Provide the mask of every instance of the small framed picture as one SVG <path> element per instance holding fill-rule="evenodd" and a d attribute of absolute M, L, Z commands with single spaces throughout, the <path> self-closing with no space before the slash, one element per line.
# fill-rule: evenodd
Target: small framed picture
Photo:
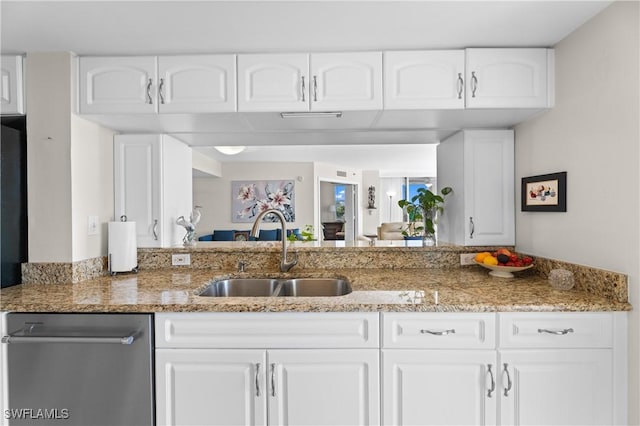
<path fill-rule="evenodd" d="M 521 211 L 527 211 L 550 212 L 566 212 L 566 182 L 567 172 L 556 173 L 527 177 L 522 178 L 521 201 Z"/>

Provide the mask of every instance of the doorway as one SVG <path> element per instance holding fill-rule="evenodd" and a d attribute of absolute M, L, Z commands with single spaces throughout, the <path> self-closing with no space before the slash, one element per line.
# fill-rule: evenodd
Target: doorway
<path fill-rule="evenodd" d="M 357 195 L 358 186 L 352 183 L 328 181 L 320 181 L 320 201 L 319 205 L 320 209 L 319 215 L 322 228 L 320 235 L 323 240 L 338 240 L 353 241 L 356 239 L 358 226 Z"/>

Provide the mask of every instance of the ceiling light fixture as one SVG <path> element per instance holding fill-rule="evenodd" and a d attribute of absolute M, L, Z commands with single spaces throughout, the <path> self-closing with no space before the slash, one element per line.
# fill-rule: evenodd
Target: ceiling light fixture
<path fill-rule="evenodd" d="M 226 155 L 235 155 L 240 153 L 245 150 L 245 146 L 214 146 L 215 149 L 222 153 Z"/>
<path fill-rule="evenodd" d="M 342 114 L 341 110 L 336 112 L 284 112 L 280 113 L 282 119 L 293 118 L 341 118 Z"/>

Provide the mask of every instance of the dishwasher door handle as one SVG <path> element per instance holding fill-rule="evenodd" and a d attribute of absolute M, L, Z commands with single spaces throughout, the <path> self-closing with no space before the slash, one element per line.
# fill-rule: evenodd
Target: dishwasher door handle
<path fill-rule="evenodd" d="M 130 345 L 136 340 L 136 334 L 134 333 L 128 336 L 120 337 L 85 336 L 18 336 L 10 335 L 2 337 L 2 343 L 9 343 L 13 344 L 18 343 L 87 343 L 110 344 L 115 344 Z"/>

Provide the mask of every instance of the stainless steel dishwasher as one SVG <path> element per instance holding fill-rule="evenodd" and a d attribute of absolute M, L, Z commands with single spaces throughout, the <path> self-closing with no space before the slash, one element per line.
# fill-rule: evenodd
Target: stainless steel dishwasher
<path fill-rule="evenodd" d="M 111 425 L 137 426 L 154 424 L 152 314 L 52 314 L 8 313 L 6 319 L 7 334 L 1 340 L 6 345 L 8 365 L 8 405 L 2 414 L 9 421 L 9 425 Z"/>

